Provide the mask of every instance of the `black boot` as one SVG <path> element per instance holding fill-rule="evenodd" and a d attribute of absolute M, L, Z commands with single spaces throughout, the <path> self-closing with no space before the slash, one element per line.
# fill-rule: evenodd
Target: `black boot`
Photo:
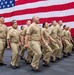
<path fill-rule="evenodd" d="M 47 63 L 44 59 L 43 62 L 44 63 L 43 66 L 47 67 L 51 67 L 49 65 L 49 63 Z"/>
<path fill-rule="evenodd" d="M 67 53 L 68 56 L 71 56 L 71 53 Z"/>
<path fill-rule="evenodd" d="M 6 66 L 8 64 L 0 63 L 0 66 Z"/>

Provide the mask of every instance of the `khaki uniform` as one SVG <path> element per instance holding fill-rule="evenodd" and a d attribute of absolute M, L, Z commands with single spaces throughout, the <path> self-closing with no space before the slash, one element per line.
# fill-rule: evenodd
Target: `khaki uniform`
<path fill-rule="evenodd" d="M 64 52 L 67 53 L 70 51 L 71 47 L 71 45 L 69 41 L 70 40 L 69 35 L 69 34 L 66 30 L 63 30 L 63 35 L 64 47 Z"/>
<path fill-rule="evenodd" d="M 22 46 L 20 42 L 20 47 L 21 51 L 20 49 L 19 55 L 23 58 L 24 58 L 25 49 L 23 45 Z M 23 32 L 25 32 L 25 28 L 24 30 L 21 30 L 20 33 L 20 39 L 21 37 Z M 25 33 L 24 35 L 26 35 Z M 25 41 L 25 38 L 24 39 Z M 24 42 L 24 41 L 23 40 L 23 42 Z"/>
<path fill-rule="evenodd" d="M 3 60 L 4 51 L 5 47 L 7 34 L 8 30 L 6 26 L 4 24 L 0 24 L 0 63 L 4 63 Z"/>
<path fill-rule="evenodd" d="M 29 40 L 29 47 L 33 52 L 34 54 L 33 59 L 31 65 L 32 67 L 38 69 L 40 59 L 42 54 L 41 49 L 41 43 L 40 42 L 42 33 L 41 35 L 41 28 L 34 23 L 32 23 L 27 30 L 27 34 L 29 34 L 30 35 Z"/>
<path fill-rule="evenodd" d="M 17 29 L 12 28 L 9 32 L 7 38 L 8 39 L 10 40 L 10 43 L 12 51 L 12 56 L 11 65 L 14 66 L 18 66 L 18 61 L 19 51 L 18 53 L 19 41 L 20 37 L 19 30 Z"/>
<path fill-rule="evenodd" d="M 59 44 L 60 49 L 57 54 L 57 57 L 61 58 L 63 46 L 62 43 L 62 29 L 60 25 L 59 25 L 55 28 L 57 28 L 57 35 L 60 39 L 61 40 L 57 39 L 58 46 Z"/>
<path fill-rule="evenodd" d="M 60 50 L 59 45 L 55 43 L 52 41 L 50 41 L 50 45 L 53 51 L 52 56 L 53 57 L 53 61 L 55 61 L 57 56 L 57 52 Z M 54 28 L 53 24 L 49 29 L 49 34 L 53 40 L 54 39 L 57 43 L 56 39 L 57 41 L 57 31 L 55 26 Z"/>
<path fill-rule="evenodd" d="M 29 48 L 27 48 L 27 54 L 25 59 L 27 60 L 25 61 L 31 62 L 31 56 L 33 56 L 33 51 Z M 26 27 L 24 31 L 23 30 L 22 35 L 26 36 L 27 31 L 28 27 Z"/>
<path fill-rule="evenodd" d="M 69 51 L 70 54 L 72 51 L 73 45 L 70 38 L 71 38 L 71 32 L 68 30 L 67 32 L 69 36 L 69 42 L 71 46 L 70 48 L 71 48 Z"/>
<path fill-rule="evenodd" d="M 9 31 L 13 28 L 11 27 L 7 29 L 9 30 L 7 31 Z"/>
<path fill-rule="evenodd" d="M 49 63 L 51 54 L 52 54 L 52 50 L 50 46 L 48 45 L 50 40 L 49 37 L 50 37 L 49 34 L 49 30 L 44 28 L 42 31 L 43 35 L 44 38 L 47 44 L 45 45 L 46 44 L 42 43 L 42 48 L 43 56 L 43 60 L 47 62 L 47 65 Z"/>

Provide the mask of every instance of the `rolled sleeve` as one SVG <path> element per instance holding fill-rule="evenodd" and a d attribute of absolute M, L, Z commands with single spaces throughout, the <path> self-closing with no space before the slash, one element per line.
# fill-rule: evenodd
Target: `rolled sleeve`
<path fill-rule="evenodd" d="M 29 26 L 27 30 L 26 34 L 29 35 L 33 32 L 33 26 Z"/>
<path fill-rule="evenodd" d="M 7 37 L 7 39 L 10 39 L 12 34 L 11 32 L 12 31 L 8 32 Z"/>

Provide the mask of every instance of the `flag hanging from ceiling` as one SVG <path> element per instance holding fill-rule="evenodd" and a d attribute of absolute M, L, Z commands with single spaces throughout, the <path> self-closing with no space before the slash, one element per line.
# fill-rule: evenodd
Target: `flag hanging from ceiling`
<path fill-rule="evenodd" d="M 0 16 L 3 16 L 5 19 L 5 23 L 7 26 L 11 26 L 11 21 L 13 20 L 17 20 L 19 26 L 21 25 L 25 25 L 26 21 L 26 20 L 31 19 L 32 19 L 32 16 L 37 15 L 40 19 L 40 23 L 42 23 L 46 21 L 50 23 L 52 20 L 57 20 L 55 21 L 62 20 L 63 20 L 64 24 L 66 24 L 72 28 L 74 28 L 74 0 L 0 0 Z M 74 29 L 72 29 L 72 35 L 74 35 Z"/>

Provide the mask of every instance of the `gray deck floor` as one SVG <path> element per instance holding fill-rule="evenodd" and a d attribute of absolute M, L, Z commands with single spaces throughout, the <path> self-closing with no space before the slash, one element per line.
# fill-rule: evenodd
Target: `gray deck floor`
<path fill-rule="evenodd" d="M 31 69 L 30 65 L 27 65 L 24 61 L 20 60 L 19 61 L 19 65 L 22 67 L 20 69 L 14 70 L 10 67 L 11 55 L 11 50 L 5 50 L 4 61 L 7 65 L 7 66 L 0 67 L 0 75 L 74 75 L 74 54 L 71 54 L 73 55 L 68 58 L 65 58 L 57 63 L 51 63 L 51 67 L 43 67 L 42 65 L 42 61 L 40 61 L 40 66 L 42 70 L 41 72 L 35 72 L 31 71 Z"/>

